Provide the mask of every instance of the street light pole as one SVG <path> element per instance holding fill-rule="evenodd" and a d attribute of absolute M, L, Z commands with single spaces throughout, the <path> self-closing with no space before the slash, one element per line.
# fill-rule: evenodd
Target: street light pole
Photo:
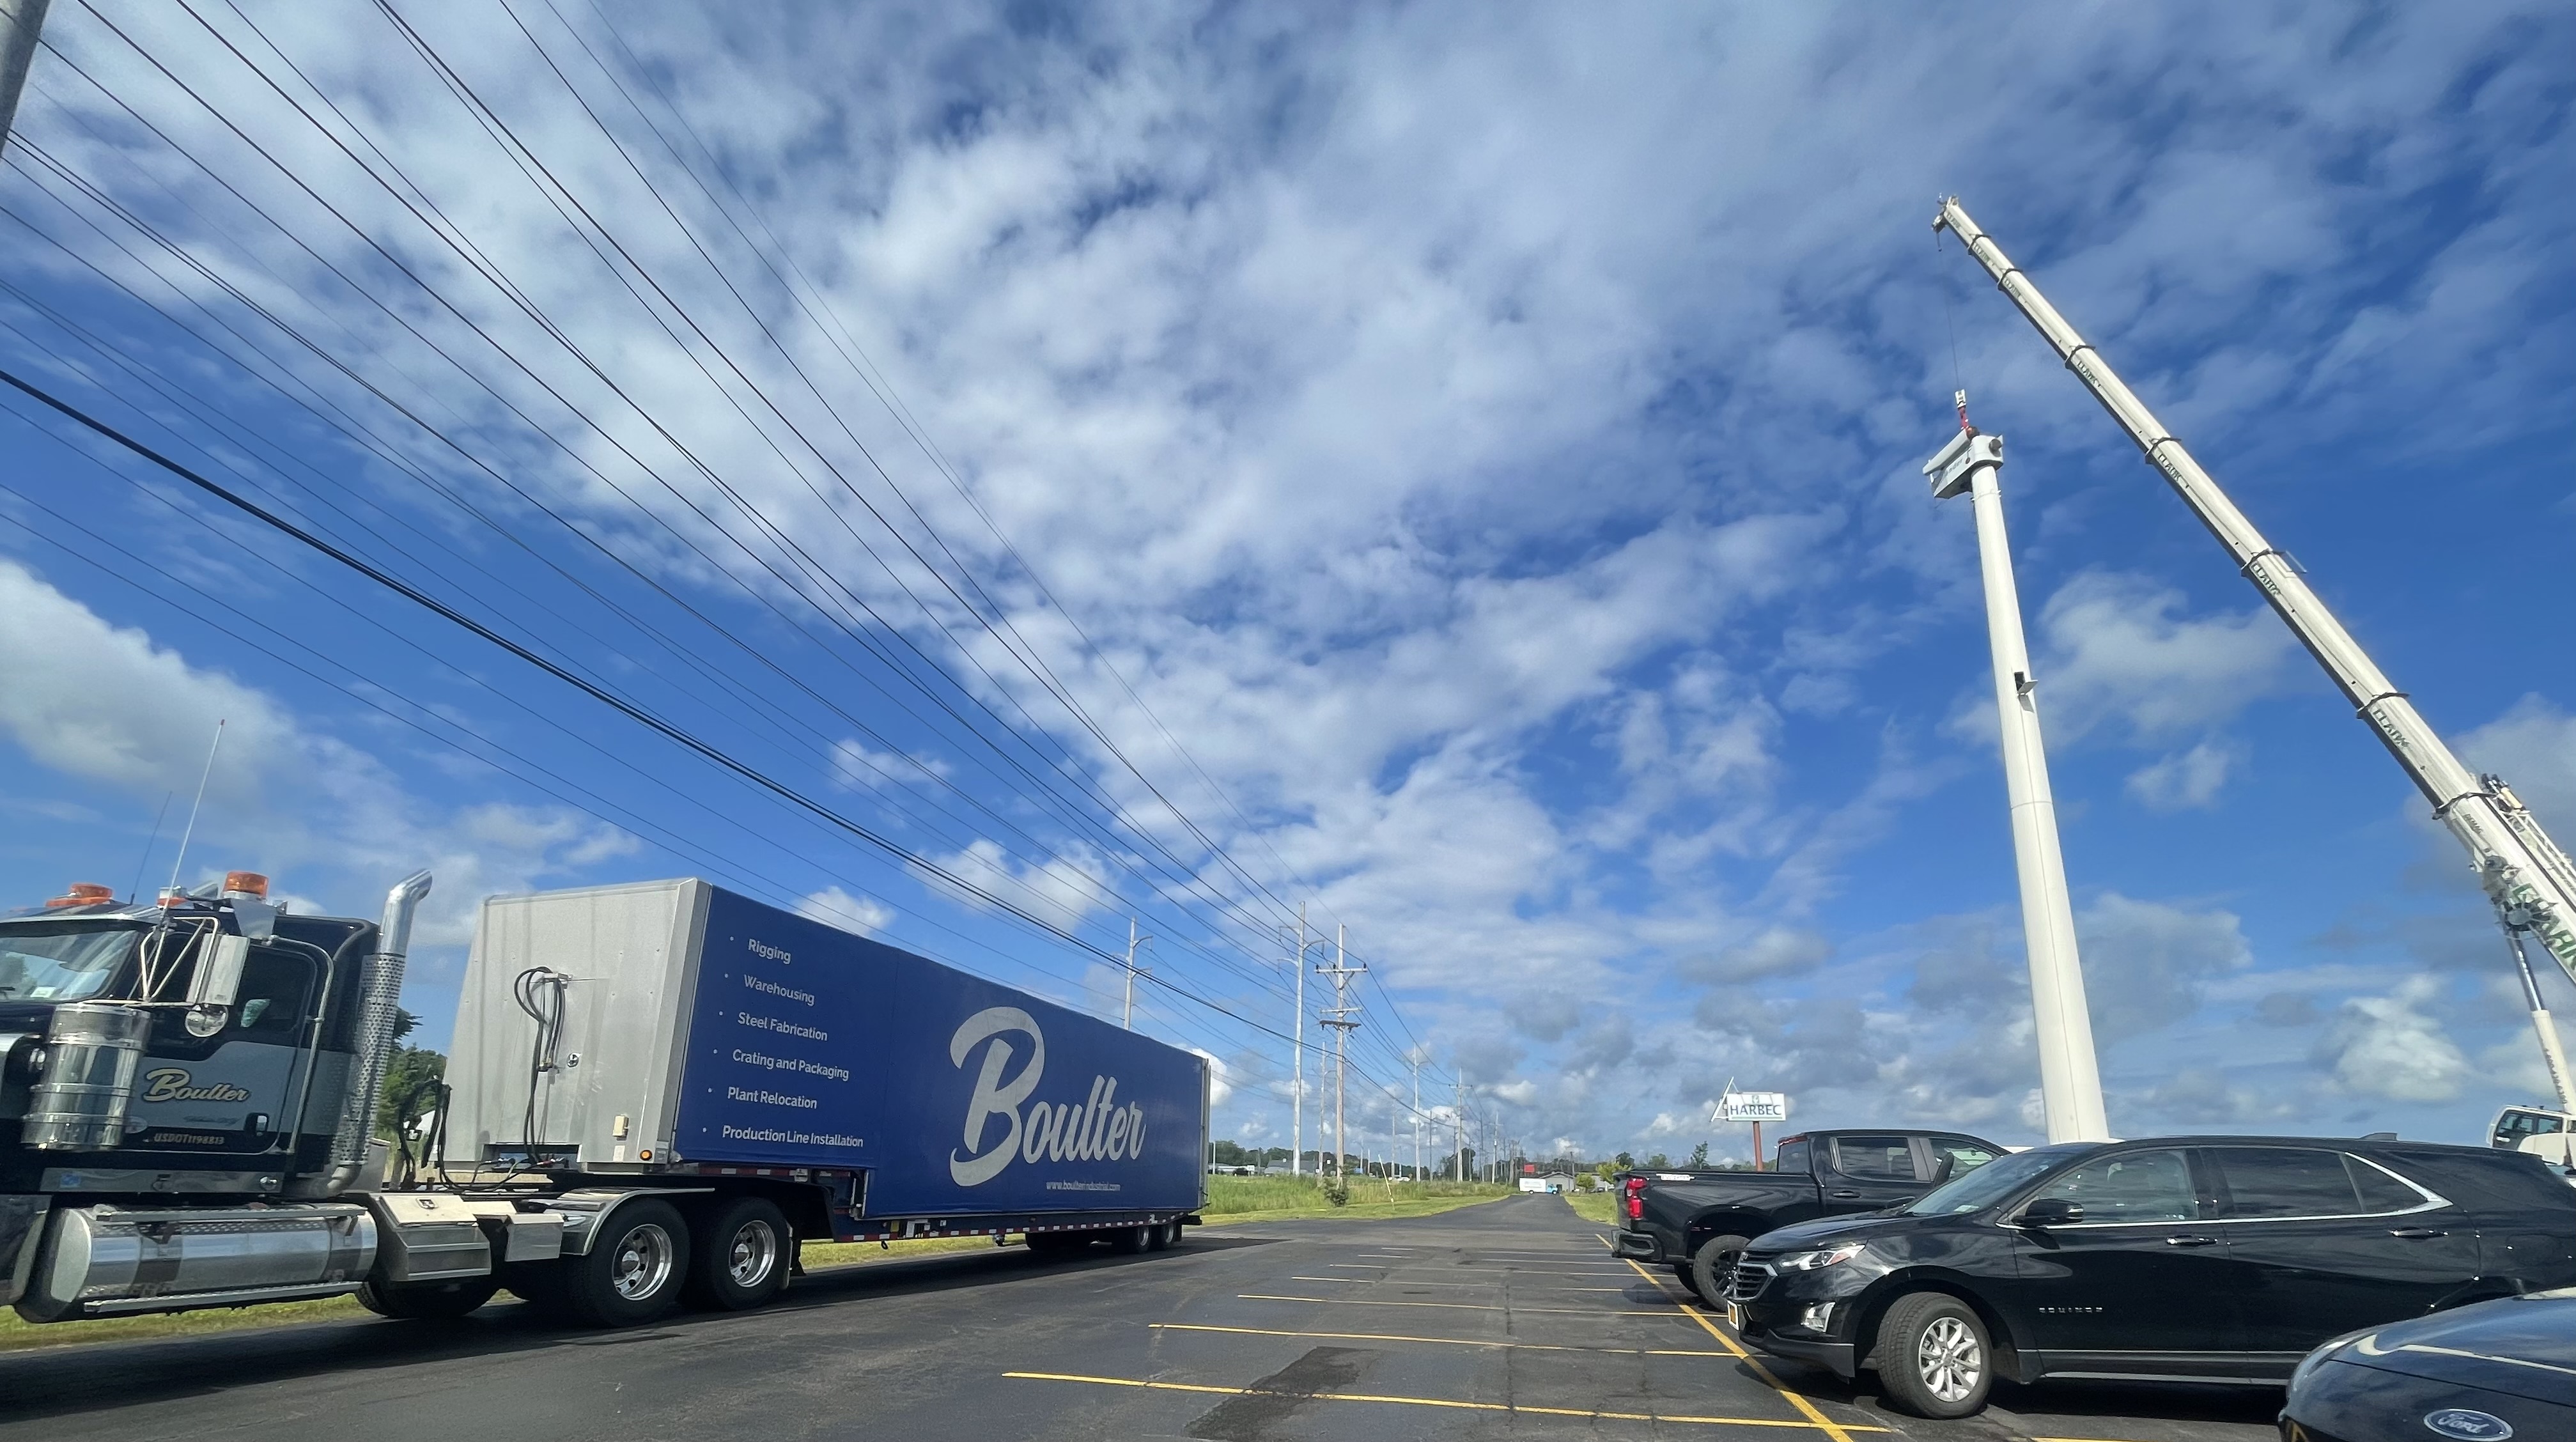
<path fill-rule="evenodd" d="M 1139 936 L 1136 918 L 1130 917 L 1130 935 L 1126 955 L 1125 997 L 1121 1027 L 1132 1030 L 1135 979 L 1139 969 L 1136 963 L 1136 956 L 1139 946 L 1155 939 L 1150 935 Z"/>
<path fill-rule="evenodd" d="M 1980 552 L 2012 833 L 2018 874 L 2048 1141 L 2108 1141 L 2109 1134 L 2043 744 L 2000 494 L 2001 437 L 1979 434 L 1967 420 L 1965 391 L 1957 393 L 1960 432 L 1924 469 L 1936 499 L 1971 494 Z"/>

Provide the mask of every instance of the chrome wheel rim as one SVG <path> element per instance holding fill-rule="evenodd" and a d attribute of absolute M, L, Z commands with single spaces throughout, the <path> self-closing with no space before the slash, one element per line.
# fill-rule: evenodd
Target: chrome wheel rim
<path fill-rule="evenodd" d="M 1951 1315 L 1935 1318 L 1919 1335 L 1916 1348 L 1918 1373 L 1927 1389 L 1941 1401 L 1953 1403 L 1964 1400 L 1974 1389 L 1982 1375 L 1981 1347 L 1966 1320 Z"/>
<path fill-rule="evenodd" d="M 736 1285 L 747 1289 L 762 1285 L 775 1268 L 780 1249 L 776 1233 L 768 1223 L 756 1220 L 743 1224 L 732 1236 L 727 1262 L 729 1274 Z"/>
<path fill-rule="evenodd" d="M 634 1227 L 620 1239 L 611 1269 L 611 1287 L 619 1297 L 628 1301 L 640 1301 L 657 1295 L 668 1282 L 673 1269 L 674 1247 L 669 1233 L 659 1225 L 650 1223 Z"/>

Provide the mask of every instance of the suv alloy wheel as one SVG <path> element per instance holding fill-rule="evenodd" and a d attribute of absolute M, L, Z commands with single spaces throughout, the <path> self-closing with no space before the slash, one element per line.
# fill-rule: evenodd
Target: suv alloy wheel
<path fill-rule="evenodd" d="M 1904 1411 L 1927 1418 L 1950 1419 L 1966 1417 L 1983 1410 L 1992 1384 L 1991 1347 L 1983 1324 L 1972 1309 L 1955 1297 L 1938 1292 L 1920 1292 L 1901 1297 L 1890 1307 L 1880 1323 L 1875 1354 L 1876 1366 L 1886 1397 Z"/>

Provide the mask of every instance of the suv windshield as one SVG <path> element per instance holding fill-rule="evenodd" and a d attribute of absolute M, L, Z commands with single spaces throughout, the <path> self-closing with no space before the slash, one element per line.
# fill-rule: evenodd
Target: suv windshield
<path fill-rule="evenodd" d="M 0 927 L 0 1001 L 77 1001 L 94 997 L 107 987 L 132 948 L 137 931 L 131 927 L 117 926 L 32 930 Z"/>
<path fill-rule="evenodd" d="M 1903 1209 L 1906 1215 L 1959 1215 L 1984 1210 L 2055 1167 L 2088 1150 L 2099 1143 L 2063 1143 L 2004 1156 L 1931 1191 Z"/>

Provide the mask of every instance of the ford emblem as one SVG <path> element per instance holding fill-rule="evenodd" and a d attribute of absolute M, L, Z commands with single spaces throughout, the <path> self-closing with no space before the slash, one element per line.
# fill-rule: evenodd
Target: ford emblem
<path fill-rule="evenodd" d="M 2462 1408 L 2446 1408 L 2426 1415 L 2422 1421 L 2428 1429 L 2441 1436 L 2463 1442 L 2504 1442 L 2514 1436 L 2514 1428 L 2504 1420 L 2486 1412 Z"/>

